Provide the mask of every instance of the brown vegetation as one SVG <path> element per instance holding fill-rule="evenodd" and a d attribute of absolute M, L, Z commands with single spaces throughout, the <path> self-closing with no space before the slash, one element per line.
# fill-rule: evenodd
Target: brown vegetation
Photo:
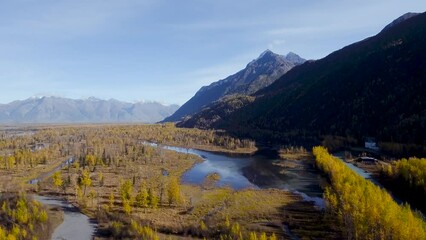
<path fill-rule="evenodd" d="M 1 153 L 5 160 L 9 156 L 19 156 L 18 152 L 23 149 L 28 159 L 46 153 L 46 157 L 39 161 L 16 161 L 12 164 L 4 164 L 2 180 L 12 177 L 15 181 L 7 188 L 0 188 L 5 191 L 19 184 L 25 189 L 36 191 L 40 193 L 64 197 L 77 206 L 86 214 L 97 220 L 99 228 L 99 237 L 156 239 L 179 238 L 265 239 L 289 238 L 293 235 L 310 238 L 316 237 L 323 238 L 329 235 L 335 236 L 336 232 L 332 227 L 333 220 L 323 216 L 311 203 L 304 202 L 297 194 L 278 190 L 259 190 L 249 189 L 237 191 L 226 188 L 202 188 L 198 186 L 181 185 L 178 181 L 183 173 L 202 159 L 194 155 L 174 152 L 161 147 L 161 144 L 208 149 L 217 151 L 250 152 L 254 149 L 254 143 L 247 140 L 238 140 L 219 132 L 184 129 L 178 129 L 171 125 L 103 125 L 99 126 L 63 126 L 41 127 L 32 135 L 3 135 Z M 75 161 L 70 165 L 65 165 L 58 173 L 53 171 L 61 162 L 71 158 Z M 25 182 L 41 173 L 40 182 L 36 185 L 29 185 Z M 158 147 L 150 146 L 148 142 L 160 143 Z M 219 176 L 212 175 L 210 180 L 215 181 Z M 34 144 L 40 148 L 33 149 Z"/>

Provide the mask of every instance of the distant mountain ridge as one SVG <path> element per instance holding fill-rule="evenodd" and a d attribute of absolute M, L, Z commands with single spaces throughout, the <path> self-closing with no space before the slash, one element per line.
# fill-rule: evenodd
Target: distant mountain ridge
<path fill-rule="evenodd" d="M 409 12 L 405 14 L 404 14 L 398 18 L 396 19 L 386 26 L 384 28 L 382 31 L 384 31 L 391 28 L 392 27 L 404 21 L 420 14 L 421 13 L 415 13 Z"/>
<path fill-rule="evenodd" d="M 288 143 L 300 138 L 317 140 L 326 135 L 343 136 L 362 141 L 365 136 L 375 137 L 380 142 L 414 144 L 418 146 L 426 146 L 426 93 L 426 13 L 405 15 L 397 19 L 377 35 L 345 47 L 334 52 L 322 59 L 306 63 L 289 71 L 274 83 L 252 95 L 253 101 L 248 101 L 240 98 L 219 102 L 178 125 L 185 127 L 216 128 L 227 130 L 242 137 L 251 137 L 262 140 Z"/>
<path fill-rule="evenodd" d="M 305 62 L 306 60 L 294 53 L 290 52 L 285 56 L 276 54 L 269 50 L 266 50 L 256 59 L 247 64 L 247 66 L 242 70 L 224 79 L 203 87 L 189 100 L 184 104 L 171 116 L 163 120 L 166 122 L 171 122 L 178 121 L 187 116 L 193 115 L 209 104 L 214 102 L 225 96 L 229 96 L 235 94 L 242 94 L 247 95 L 252 94 L 261 89 L 268 86 L 292 68 Z"/>
<path fill-rule="evenodd" d="M 0 104 L 0 123 L 105 123 L 128 122 L 155 123 L 170 115 L 180 107 L 176 105 L 165 106 L 157 102 L 143 102 L 131 103 L 119 101 L 114 99 L 106 100 L 98 99 L 93 97 L 86 99 L 73 99 L 57 97 L 44 97 L 36 98 L 32 97 L 25 100 L 19 100 L 6 104 Z"/>

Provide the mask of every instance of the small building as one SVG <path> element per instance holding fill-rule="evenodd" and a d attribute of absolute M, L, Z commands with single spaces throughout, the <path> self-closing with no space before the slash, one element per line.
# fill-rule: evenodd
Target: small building
<path fill-rule="evenodd" d="M 379 150 L 379 147 L 378 147 L 375 139 L 370 137 L 366 137 L 368 138 L 365 138 L 365 148 L 369 149 L 376 150 L 376 151 Z"/>
<path fill-rule="evenodd" d="M 359 157 L 356 161 L 360 163 L 371 165 L 373 165 L 377 163 L 378 161 L 377 159 L 370 157 L 362 156 L 364 157 Z"/>

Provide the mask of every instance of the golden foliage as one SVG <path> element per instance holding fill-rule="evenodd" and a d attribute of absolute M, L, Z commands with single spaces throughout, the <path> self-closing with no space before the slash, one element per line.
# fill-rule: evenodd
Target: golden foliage
<path fill-rule="evenodd" d="M 79 178 L 79 185 L 83 186 L 83 196 L 86 196 L 86 189 L 92 185 L 92 179 L 90 178 L 90 174 L 88 170 L 86 169 L 85 169 L 81 172 L 81 176 Z"/>
<path fill-rule="evenodd" d="M 182 198 L 181 194 L 180 185 L 178 178 L 174 177 L 170 177 L 169 182 L 167 187 L 167 191 L 168 201 L 169 205 L 174 204 L 178 205 L 179 204 L 182 202 Z"/>
<path fill-rule="evenodd" d="M 403 179 L 411 186 L 415 186 L 421 188 L 426 194 L 426 158 L 409 158 L 408 160 L 404 159 L 397 161 L 391 174 L 392 174 Z"/>
<path fill-rule="evenodd" d="M 149 204 L 148 197 L 148 192 L 146 188 L 145 184 L 141 184 L 140 188 L 136 196 L 136 203 L 138 207 L 144 208 L 148 207 L 148 202 Z"/>
<path fill-rule="evenodd" d="M 61 173 L 60 171 L 56 171 L 53 175 L 52 177 L 53 183 L 57 188 L 61 187 L 63 184 L 63 182 L 62 178 Z"/>
<path fill-rule="evenodd" d="M 339 160 L 329 154 L 327 150 L 323 147 L 314 147 L 313 152 L 316 158 L 316 163 L 318 167 L 328 175 L 331 181 L 331 187 L 326 189 L 324 196 L 330 211 L 338 216 L 343 229 L 348 239 L 426 239 L 426 225 L 422 218 L 415 213 L 413 213 L 408 205 L 398 205 L 385 190 L 378 187 L 355 173 Z"/>
<path fill-rule="evenodd" d="M 13 239 L 34 239 L 40 232 L 36 231 L 42 231 L 46 227 L 45 224 L 48 218 L 48 216 L 45 210 L 41 208 L 39 203 L 33 200 L 29 200 L 25 195 L 20 194 L 19 196 L 8 196 L 1 199 L 0 200 L 2 207 L 0 210 L 0 240 Z"/>
<path fill-rule="evenodd" d="M 142 226 L 133 220 L 131 221 L 131 225 L 132 229 L 136 232 L 136 238 L 140 239 L 149 240 L 158 240 L 160 239 L 158 235 L 153 229 L 148 226 Z"/>

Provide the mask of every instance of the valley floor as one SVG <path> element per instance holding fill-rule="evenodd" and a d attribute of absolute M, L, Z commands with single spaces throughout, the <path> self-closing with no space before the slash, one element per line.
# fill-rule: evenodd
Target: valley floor
<path fill-rule="evenodd" d="M 296 193 L 275 189 L 250 189 L 234 190 L 228 187 L 215 187 L 214 177 L 200 185 L 188 185 L 178 183 L 182 174 L 203 159 L 193 155 L 157 148 L 144 144 L 150 142 L 236 153 L 253 152 L 254 145 L 246 141 L 233 139 L 221 133 L 177 129 L 171 126 L 157 125 L 127 126 L 70 126 L 42 127 L 33 134 L 25 136 L 3 136 L 3 151 L 4 166 L 0 164 L 2 192 L 20 191 L 29 192 L 66 199 L 98 223 L 98 229 L 95 235 L 98 239 L 121 238 L 173 239 L 198 238 L 248 238 L 251 234 L 264 235 L 271 239 L 294 239 L 294 237 L 312 239 L 339 238 L 340 232 L 336 227 L 335 220 Z M 47 143 L 45 149 L 20 153 L 20 149 L 30 148 L 35 141 Z M 54 169 L 70 157 L 76 160 L 72 163 L 54 174 Z M 60 219 L 61 214 L 50 211 L 48 216 L 53 219 Z M 30 185 L 28 181 L 41 175 L 39 183 Z M 16 157 L 13 165 L 7 164 L 8 155 Z M 34 162 L 27 163 L 21 155 L 33 158 Z M 291 166 L 278 166 L 284 169 Z"/>

